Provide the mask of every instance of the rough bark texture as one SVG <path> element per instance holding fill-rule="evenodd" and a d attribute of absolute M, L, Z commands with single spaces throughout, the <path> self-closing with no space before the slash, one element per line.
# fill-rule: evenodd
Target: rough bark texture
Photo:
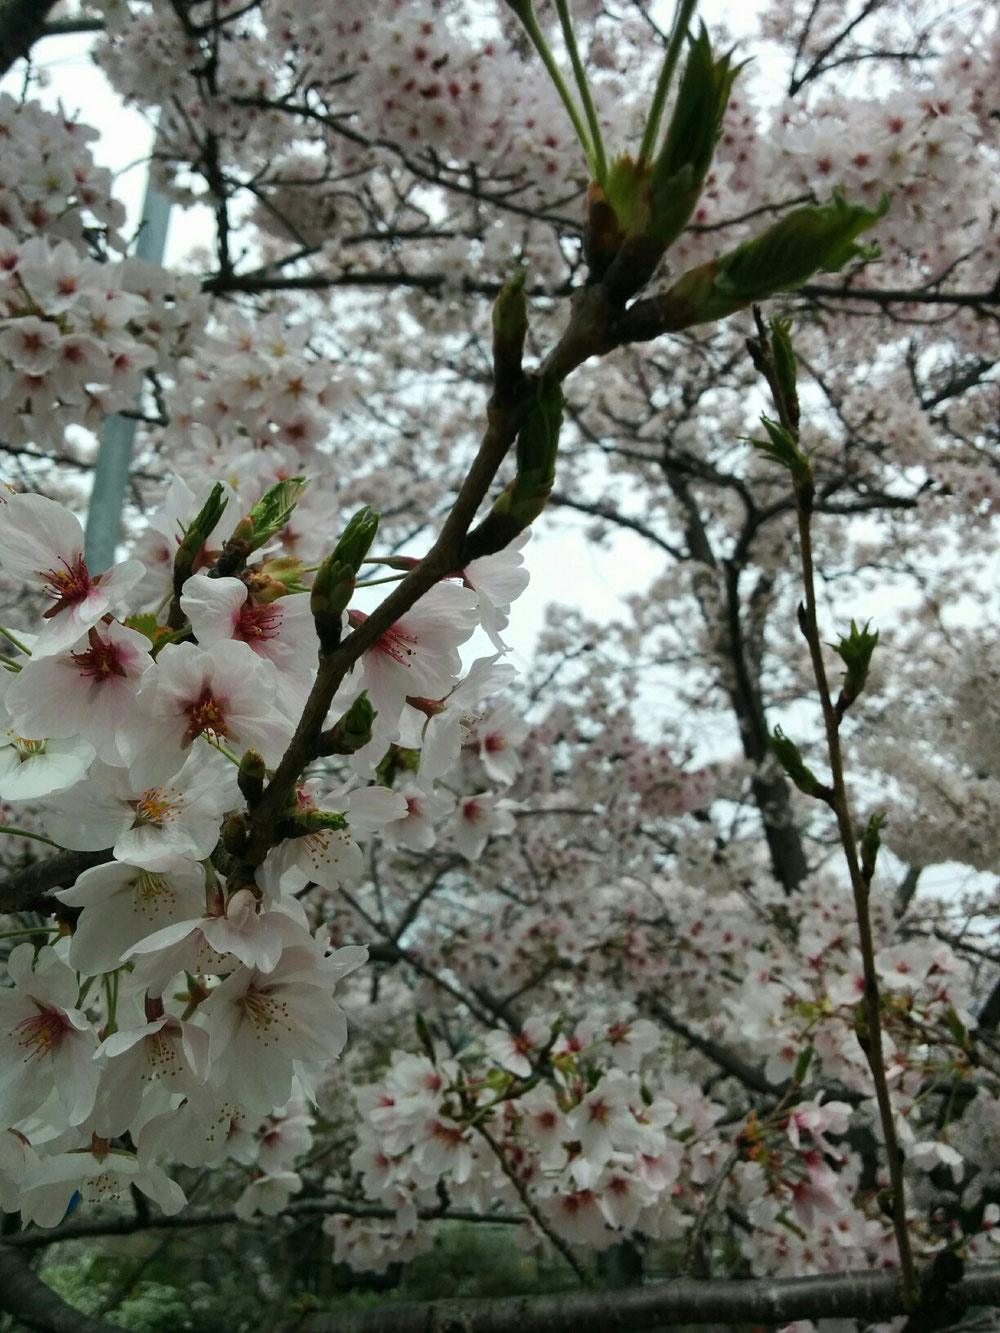
<path fill-rule="evenodd" d="M 282 1326 L 282 1333 L 411 1333 L 627 1333 L 647 1333 L 679 1323 L 715 1326 L 750 1323 L 777 1325 L 796 1319 L 839 1318 L 882 1319 L 905 1313 L 896 1270 L 781 1279 L 699 1281 L 684 1279 L 623 1290 L 487 1300 L 456 1300 L 389 1306 L 357 1312 L 313 1313 Z M 1000 1264 L 977 1268 L 945 1289 L 933 1275 L 926 1282 L 926 1319 L 919 1314 L 913 1328 L 943 1328 L 969 1306 L 988 1306 L 1000 1300 Z"/>
<path fill-rule="evenodd" d="M 108 849 L 100 851 L 63 851 L 15 873 L 0 885 L 0 912 L 29 911 L 51 911 L 56 904 L 52 901 L 42 901 L 54 889 L 71 887 L 83 871 L 112 860 L 112 851 Z"/>

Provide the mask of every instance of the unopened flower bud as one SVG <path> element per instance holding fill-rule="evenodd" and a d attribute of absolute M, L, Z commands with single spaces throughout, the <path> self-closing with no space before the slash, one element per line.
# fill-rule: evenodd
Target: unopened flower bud
<path fill-rule="evenodd" d="M 321 753 L 343 755 L 352 754 L 361 749 L 371 741 L 373 723 L 378 711 L 372 706 L 366 691 L 362 693 L 334 726 L 321 735 Z"/>
<path fill-rule="evenodd" d="M 202 508 L 186 529 L 174 557 L 174 590 L 179 595 L 183 585 L 194 569 L 195 563 L 206 542 L 218 523 L 228 502 L 223 496 L 223 483 L 216 483 Z"/>
<path fill-rule="evenodd" d="M 241 758 L 237 776 L 239 788 L 247 803 L 252 806 L 260 801 L 266 776 L 266 767 L 262 756 L 256 750 L 248 749 Z"/>
<path fill-rule="evenodd" d="M 331 652 L 339 643 L 342 627 L 342 616 L 354 591 L 356 576 L 378 529 L 380 514 L 370 506 L 365 506 L 352 517 L 333 552 L 320 566 L 315 575 L 310 596 L 310 604 L 322 652 Z"/>

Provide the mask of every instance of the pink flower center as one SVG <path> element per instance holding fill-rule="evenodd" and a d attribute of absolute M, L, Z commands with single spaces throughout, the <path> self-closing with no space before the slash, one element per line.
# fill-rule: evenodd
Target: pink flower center
<path fill-rule="evenodd" d="M 413 655 L 417 641 L 414 636 L 394 625 L 387 630 L 375 643 L 373 650 L 391 658 L 402 666 L 406 667 L 410 665 L 407 659 Z"/>
<path fill-rule="evenodd" d="M 62 569 L 53 569 L 46 572 L 39 571 L 40 576 L 48 580 L 47 592 L 54 600 L 54 604 L 44 612 L 43 618 L 49 619 L 86 598 L 96 586 L 89 574 L 82 555 L 78 555 L 71 566 L 66 560 L 61 560 Z"/>
<path fill-rule="evenodd" d="M 276 638 L 282 617 L 280 609 L 274 604 L 253 606 L 248 603 L 242 608 L 234 629 L 234 639 L 248 643 L 252 648 L 256 643 Z"/>
<path fill-rule="evenodd" d="M 404 667 L 409 667 L 408 658 L 412 657 L 418 643 L 416 636 L 401 628 L 398 621 L 382 634 L 369 651 L 387 656 Z M 355 629 L 366 620 L 367 616 L 363 613 L 352 610 L 348 612 L 349 623 Z"/>
<path fill-rule="evenodd" d="M 210 689 L 206 686 L 197 700 L 189 705 L 187 711 L 189 720 L 186 735 L 191 742 L 200 735 L 206 734 L 211 738 L 218 739 L 229 735 L 222 707 L 212 694 Z"/>
<path fill-rule="evenodd" d="M 40 1059 L 58 1046 L 71 1025 L 69 1021 L 61 1011 L 53 1009 L 40 1009 L 37 1013 L 22 1020 L 14 1026 L 13 1032 L 18 1033 L 17 1044 L 25 1052 L 24 1059 L 25 1063 L 33 1059 Z"/>
<path fill-rule="evenodd" d="M 447 1126 L 438 1121 L 434 1121 L 430 1128 L 433 1136 L 442 1142 L 445 1147 L 451 1150 L 456 1150 L 462 1141 L 462 1130 L 456 1126 Z"/>
<path fill-rule="evenodd" d="M 91 628 L 88 632 L 89 649 L 79 653 L 73 652 L 71 656 L 78 667 L 81 676 L 104 680 L 113 675 L 124 678 L 126 674 L 120 647 L 110 640 L 101 638 L 96 628 Z"/>

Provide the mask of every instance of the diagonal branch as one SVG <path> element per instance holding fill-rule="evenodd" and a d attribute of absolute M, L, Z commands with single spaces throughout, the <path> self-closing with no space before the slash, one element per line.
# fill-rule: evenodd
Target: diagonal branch
<path fill-rule="evenodd" d="M 38 1333 L 119 1333 L 119 1327 L 87 1315 L 72 1307 L 43 1282 L 33 1271 L 24 1257 L 5 1245 L 0 1245 L 0 1309 L 11 1315 L 23 1326 Z"/>

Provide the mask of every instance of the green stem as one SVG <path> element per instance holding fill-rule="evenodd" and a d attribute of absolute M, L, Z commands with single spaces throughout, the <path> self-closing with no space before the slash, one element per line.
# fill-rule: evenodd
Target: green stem
<path fill-rule="evenodd" d="M 536 19 L 534 11 L 530 3 L 511 5 L 540 57 L 566 109 L 585 154 L 590 175 L 596 179 L 597 165 L 595 153 L 576 105 Z"/>
<path fill-rule="evenodd" d="M 640 148 L 640 161 L 651 161 L 654 154 L 659 128 L 669 89 L 685 37 L 697 6 L 697 0 L 678 0 L 667 50 L 654 95 Z"/>
<path fill-rule="evenodd" d="M 32 655 L 30 649 L 23 643 L 8 629 L 0 624 L 0 633 L 19 649 L 29 657 Z"/>
<path fill-rule="evenodd" d="M 60 850 L 63 850 L 60 844 L 43 835 L 13 826 L 7 825 L 0 825 L 0 833 L 23 837 L 38 841 L 54 847 Z"/>
<path fill-rule="evenodd" d="M 392 582 L 399 582 L 407 576 L 406 573 L 399 573 L 393 575 L 371 580 L 361 581 L 356 582 L 355 588 L 371 587 Z"/>
<path fill-rule="evenodd" d="M 24 936 L 32 936 L 42 933 L 51 933 L 56 934 L 60 931 L 60 926 L 52 926 L 46 927 L 41 925 L 32 927 L 2 932 L 0 932 L 0 939 L 11 939 Z"/>
<path fill-rule="evenodd" d="M 593 148 L 593 165 L 591 173 L 596 182 L 604 187 L 607 175 L 607 161 L 599 122 L 584 67 L 580 57 L 568 8 L 568 0 L 556 0 L 561 27 L 590 131 Z"/>

